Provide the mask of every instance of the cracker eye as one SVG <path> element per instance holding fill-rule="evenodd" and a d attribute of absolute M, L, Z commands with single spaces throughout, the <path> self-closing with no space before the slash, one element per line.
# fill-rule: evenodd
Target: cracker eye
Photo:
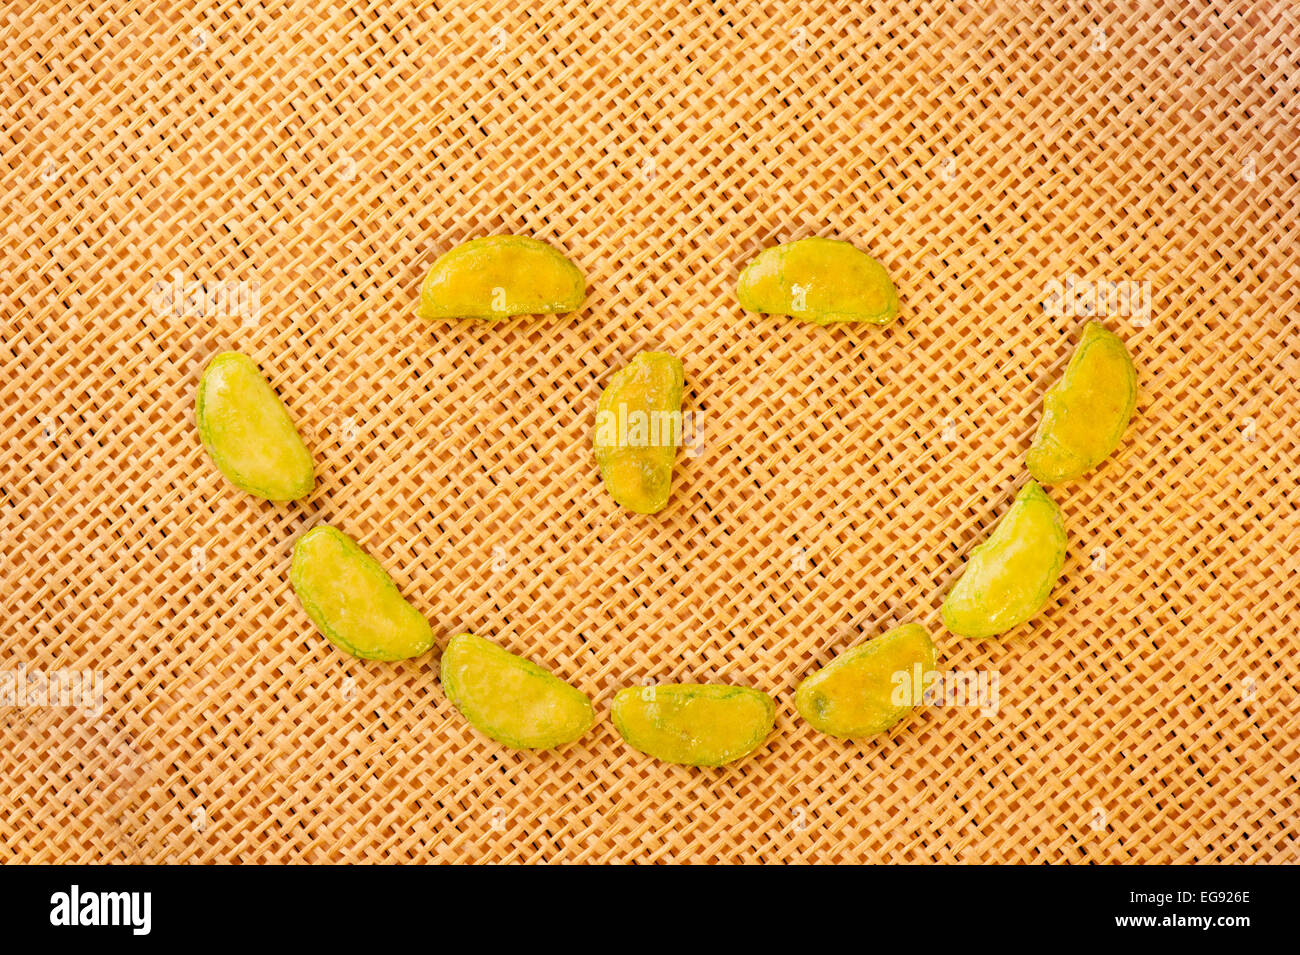
<path fill-rule="evenodd" d="M 742 273 L 737 286 L 737 297 L 742 308 L 755 312 L 785 314 L 801 320 L 823 325 L 846 322 L 863 322 L 884 325 L 894 320 L 899 310 L 897 291 L 885 268 L 867 253 L 846 242 L 813 237 L 768 248 L 753 259 Z"/>
<path fill-rule="evenodd" d="M 435 262 L 422 285 L 417 315 L 424 319 L 472 318 L 495 320 L 517 315 L 571 312 L 580 307 L 585 299 L 585 278 L 575 264 L 555 248 L 537 239 L 518 236 L 490 236 L 469 241 L 447 252 Z"/>

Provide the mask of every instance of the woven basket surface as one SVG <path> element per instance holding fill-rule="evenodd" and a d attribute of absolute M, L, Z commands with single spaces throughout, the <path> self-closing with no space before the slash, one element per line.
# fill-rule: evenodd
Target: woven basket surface
<path fill-rule="evenodd" d="M 13 675 L 89 670 L 102 679 L 102 704 L 0 707 L 0 854 L 8 860 L 51 862 L 1297 862 L 1297 442 L 1300 11 L 1288 3 L 864 4 L 538 0 L 534 3 L 52 2 L 0 10 L 1 479 L 0 669 Z M 381 560 L 440 637 L 470 629 L 553 668 L 592 696 L 602 721 L 576 745 L 537 754 L 506 750 L 469 729 L 438 686 L 438 651 L 402 664 L 363 663 L 336 650 L 310 625 L 287 580 L 293 540 L 321 520 L 339 525 Z M 941 627 L 941 595 L 1019 488 L 1041 401 L 1091 314 L 1125 337 L 1140 372 L 1138 410 L 1118 454 L 1087 478 L 1053 488 L 1070 533 L 1066 570 L 1045 612 L 1001 641 L 964 641 Z M 794 713 L 793 687 L 839 651 L 908 620 L 934 633 L 942 670 L 998 676 L 996 706 L 928 705 L 886 735 L 853 743 L 819 736 Z M 317 492 L 297 505 L 268 504 L 230 487 L 206 458 L 192 421 L 196 381 L 209 356 L 227 348 L 254 356 L 296 417 L 318 464 Z M 597 396 L 613 370 L 647 347 L 684 359 L 693 444 L 679 459 L 670 507 L 652 518 L 619 511 L 602 488 L 589 448 Z M 565 249 L 589 277 L 581 312 L 487 323 L 422 321 L 412 314 L 421 278 L 437 254 L 473 236 L 531 234 Z M 751 758 L 720 770 L 665 766 L 626 748 L 607 718 L 612 695 L 626 684 L 683 680 L 750 684 L 778 698 L 777 733 Z M 887 265 L 902 296 L 897 324 L 826 329 L 738 309 L 738 270 L 760 248 L 812 234 L 853 240 Z"/>

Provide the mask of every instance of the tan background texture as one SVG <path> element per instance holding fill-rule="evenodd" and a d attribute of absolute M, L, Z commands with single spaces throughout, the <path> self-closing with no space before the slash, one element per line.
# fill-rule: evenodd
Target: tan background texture
<path fill-rule="evenodd" d="M 1288 3 L 987 4 L 536 2 L 125 2 L 6 4 L 0 12 L 0 315 L 4 670 L 100 672 L 104 707 L 0 707 L 0 853 L 6 861 L 1297 862 L 1297 369 L 1300 11 Z M 1150 316 L 1101 313 L 1134 352 L 1143 393 L 1121 451 L 1089 478 L 1055 489 L 1071 538 L 1065 573 L 1045 613 L 999 642 L 971 643 L 941 630 L 940 596 L 1018 488 L 1043 391 L 1064 367 L 1086 313 L 1050 295 L 1068 279 L 1150 289 Z M 469 628 L 554 668 L 593 696 L 603 721 L 561 752 L 513 753 L 471 732 L 437 685 L 438 652 L 400 665 L 358 662 L 315 633 L 287 583 L 294 537 L 322 519 L 339 525 L 380 559 L 441 637 Z M 998 673 L 997 708 L 929 707 L 884 737 L 851 744 L 818 736 L 793 713 L 792 687 L 839 651 L 905 620 L 930 627 L 944 668 Z M 681 356 L 699 443 L 680 459 L 671 507 L 651 518 L 618 511 L 601 488 L 588 443 L 597 395 L 613 369 L 650 346 Z M 233 490 L 204 456 L 192 420 L 196 381 L 208 357 L 230 347 L 252 354 L 285 399 L 315 454 L 320 482 L 306 502 L 275 506 Z M 412 310 L 423 271 L 454 243 L 488 233 L 529 233 L 563 247 L 589 276 L 589 299 L 580 313 L 490 323 L 418 321 Z M 625 748 L 606 717 L 615 690 L 645 680 L 733 681 L 776 694 L 779 732 L 751 759 L 719 771 L 664 766 Z M 844 238 L 872 251 L 896 277 L 903 313 L 894 326 L 825 329 L 741 312 L 733 295 L 740 265 L 765 245 L 811 234 Z M 162 290 L 179 281 L 190 301 L 169 310 Z"/>

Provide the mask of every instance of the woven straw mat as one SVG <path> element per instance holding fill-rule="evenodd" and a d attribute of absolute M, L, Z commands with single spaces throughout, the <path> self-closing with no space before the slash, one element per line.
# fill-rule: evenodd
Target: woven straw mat
<path fill-rule="evenodd" d="M 2 8 L 2 537 L 2 671 L 29 680 L 87 670 L 80 701 L 16 699 L 0 710 L 0 843 L 5 860 L 52 862 L 1297 862 L 1297 369 L 1300 11 L 1286 3 L 1021 4 L 611 3 L 72 2 Z M 288 585 L 292 541 L 321 520 L 341 527 L 381 561 L 440 638 L 469 629 L 548 666 L 592 696 L 601 722 L 560 751 L 512 752 L 471 730 L 441 692 L 436 651 L 398 665 L 353 660 L 316 633 Z M 1053 488 L 1070 533 L 1066 570 L 1045 611 L 1001 640 L 970 642 L 942 630 L 940 598 L 1019 488 L 1041 401 L 1091 315 L 1125 337 L 1140 373 L 1138 410 L 1118 453 L 1087 478 Z M 992 705 L 927 705 L 886 735 L 850 743 L 818 735 L 794 713 L 793 687 L 840 651 L 909 620 L 933 632 L 942 670 L 997 678 Z M 203 453 L 192 418 L 197 379 L 211 354 L 238 348 L 258 361 L 302 428 L 320 475 L 310 499 L 276 506 L 233 489 Z M 596 399 L 614 369 L 649 347 L 682 357 L 693 424 L 668 509 L 652 517 L 618 510 L 601 486 L 590 448 Z M 425 323 L 412 314 L 421 279 L 435 257 L 465 239 L 503 233 L 535 235 L 565 250 L 588 275 L 588 302 L 572 315 Z M 663 765 L 624 746 L 607 716 L 618 688 L 651 681 L 727 682 L 764 688 L 778 699 L 777 732 L 757 753 L 721 770 Z M 762 247 L 812 234 L 851 240 L 886 264 L 902 296 L 897 323 L 826 328 L 742 312 L 734 297 L 739 268 Z"/>

